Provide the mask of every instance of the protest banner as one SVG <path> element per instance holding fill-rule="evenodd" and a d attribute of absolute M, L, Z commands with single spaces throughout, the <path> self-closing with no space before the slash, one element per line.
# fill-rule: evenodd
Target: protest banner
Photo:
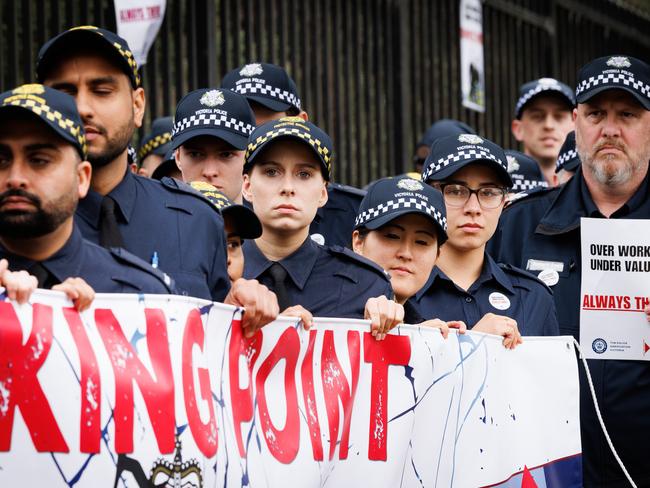
<path fill-rule="evenodd" d="M 650 327 L 643 311 L 650 301 L 650 224 L 645 220 L 623 219 L 598 219 L 582 218 L 581 223 L 582 279 L 581 288 L 580 340 L 582 351 L 586 358 L 599 359 L 650 360 Z"/>
<path fill-rule="evenodd" d="M 153 44 L 163 21 L 166 7 L 166 0 L 114 0 L 117 34 L 128 42 L 138 66 L 142 67 L 146 64 L 148 52 Z"/>
<path fill-rule="evenodd" d="M 28 305 L 0 302 L 0 486 L 96 487 L 129 486 L 259 487 L 374 486 L 477 487 L 481 486 L 562 487 L 581 486 L 577 366 L 571 338 L 528 338 L 513 351 L 504 349 L 498 337 L 475 333 L 442 337 L 437 329 L 409 325 L 399 326 L 383 341 L 374 340 L 365 321 L 329 318 L 316 320 L 316 327 L 307 332 L 292 318 L 281 317 L 248 340 L 241 336 L 241 309 L 179 296 L 97 295 L 92 308 L 79 314 L 61 293 L 37 290 Z"/>

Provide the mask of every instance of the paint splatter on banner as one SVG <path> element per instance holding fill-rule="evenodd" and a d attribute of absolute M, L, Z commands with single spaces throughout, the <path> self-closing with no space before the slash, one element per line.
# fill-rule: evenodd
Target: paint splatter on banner
<path fill-rule="evenodd" d="M 282 317 L 249 340 L 241 336 L 241 309 L 182 297 L 98 295 L 91 309 L 79 315 L 59 292 L 37 291 L 29 305 L 0 301 L 0 486 L 41 486 L 45 479 L 48 487 L 240 487 L 400 486 L 427 487 L 568 487 L 581 485 L 577 365 L 570 338 L 529 338 L 514 351 L 505 350 L 497 337 L 474 333 L 442 339 L 439 330 L 407 325 L 396 328 L 383 342 L 374 341 L 364 320 L 317 319 L 315 329 L 306 332 L 292 319 Z"/>

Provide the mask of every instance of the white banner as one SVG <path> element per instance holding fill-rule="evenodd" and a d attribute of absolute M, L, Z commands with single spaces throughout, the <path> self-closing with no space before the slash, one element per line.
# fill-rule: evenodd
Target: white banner
<path fill-rule="evenodd" d="M 650 328 L 643 310 L 650 300 L 650 221 L 629 219 L 599 219 L 581 218 L 582 268 L 580 334 L 581 348 L 586 358 L 598 359 L 650 360 Z"/>
<path fill-rule="evenodd" d="M 485 86 L 482 18 L 482 7 L 481 0 L 460 0 L 460 58 L 462 101 L 463 106 L 479 112 L 485 112 Z"/>
<path fill-rule="evenodd" d="M 304 331 L 294 319 L 280 318 L 249 341 L 241 336 L 238 309 L 183 297 L 122 295 L 98 295 L 91 310 L 78 314 L 60 293 L 40 290 L 33 295 L 33 306 L 0 301 L 0 486 L 93 487 L 197 486 L 306 487 L 337 486 L 476 487 L 483 486 L 568 487 L 581 485 L 577 365 L 570 338 L 529 338 L 512 352 L 503 348 L 498 337 L 474 333 L 442 339 L 439 330 L 406 325 L 397 328 L 382 342 L 371 337 L 366 321 L 318 318 L 314 330 Z"/>
<path fill-rule="evenodd" d="M 166 0 L 114 0 L 115 11 L 116 15 L 117 34 L 127 41 L 138 65 L 140 67 L 146 64 L 147 56 L 163 21 L 166 7 Z"/>

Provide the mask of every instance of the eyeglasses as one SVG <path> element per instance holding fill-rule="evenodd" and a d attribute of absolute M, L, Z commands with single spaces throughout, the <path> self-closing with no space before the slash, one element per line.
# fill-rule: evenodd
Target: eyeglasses
<path fill-rule="evenodd" d="M 439 185 L 444 197 L 445 204 L 451 207 L 463 207 L 468 201 L 472 194 L 476 194 L 480 206 L 484 209 L 493 209 L 499 207 L 504 201 L 506 194 L 506 189 L 501 187 L 482 187 L 478 189 L 472 189 L 465 185 L 453 183 Z"/>

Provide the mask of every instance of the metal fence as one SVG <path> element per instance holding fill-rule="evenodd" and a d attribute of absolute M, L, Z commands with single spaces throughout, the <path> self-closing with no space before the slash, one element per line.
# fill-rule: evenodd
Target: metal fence
<path fill-rule="evenodd" d="M 435 120 L 445 117 L 461 119 L 476 128 L 478 132 L 508 147 L 517 147 L 509 129 L 519 84 L 534 78 L 551 75 L 574 85 L 577 68 L 595 56 L 621 52 L 647 59 L 650 46 L 650 10 L 626 8 L 623 0 L 484 0 L 486 112 L 482 114 L 462 108 L 460 95 L 459 0 L 168 0 L 165 20 L 142 71 L 148 102 L 145 131 L 154 117 L 173 114 L 177 100 L 187 91 L 200 87 L 217 86 L 225 72 L 249 61 L 267 61 L 285 66 L 297 82 L 304 105 L 311 118 L 333 136 L 336 152 L 333 172 L 338 181 L 360 186 L 375 178 L 408 170 L 417 138 Z M 47 39 L 70 26 L 92 24 L 115 30 L 114 8 L 111 0 L 61 1 L 31 0 L 0 0 L 0 90 L 5 90 L 33 79 L 33 66 L 39 48 Z"/>

